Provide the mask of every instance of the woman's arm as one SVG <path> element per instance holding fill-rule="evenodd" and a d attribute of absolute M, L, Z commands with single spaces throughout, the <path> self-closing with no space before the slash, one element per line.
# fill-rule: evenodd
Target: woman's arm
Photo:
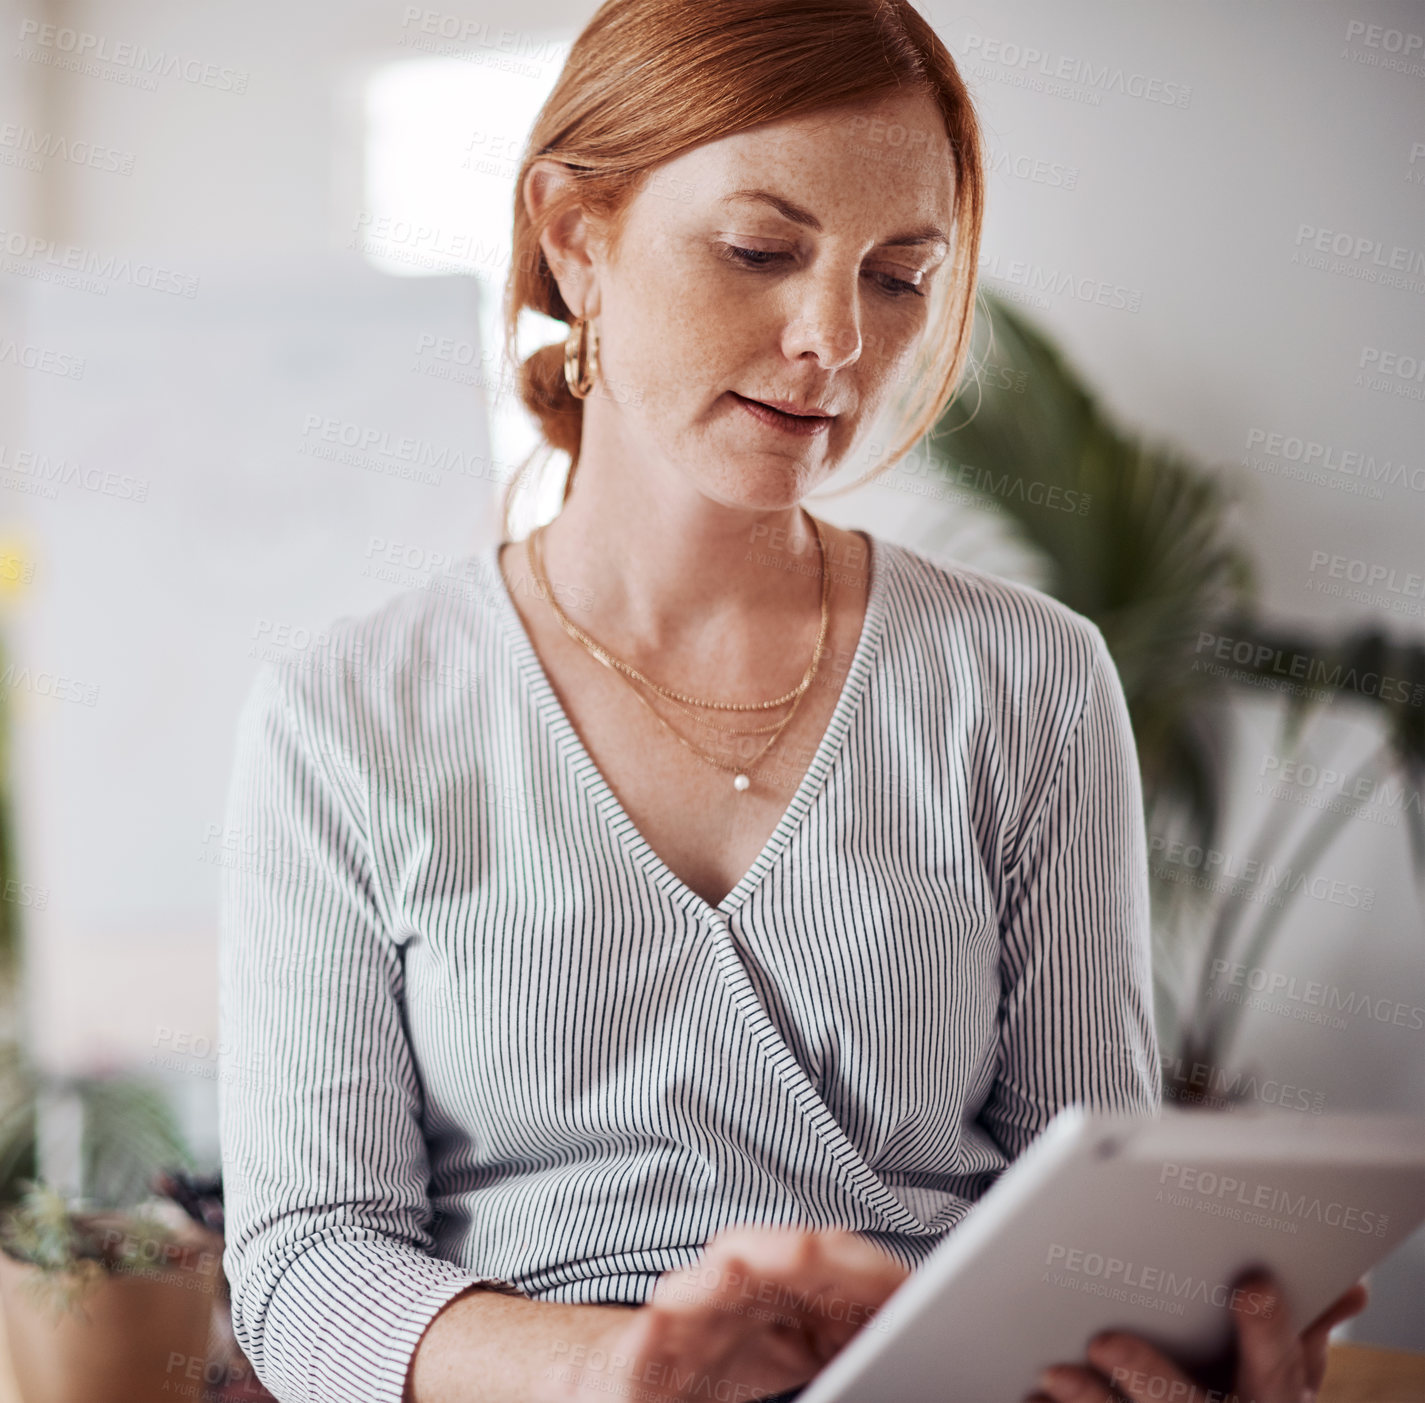
<path fill-rule="evenodd" d="M 1185 1403 L 1314 1403 L 1326 1372 L 1330 1330 L 1365 1309 L 1369 1294 L 1364 1281 L 1357 1282 L 1299 1333 L 1280 1284 L 1267 1274 L 1250 1273 L 1236 1283 L 1240 1298 L 1230 1307 L 1237 1329 L 1237 1364 L 1231 1390 L 1193 1380 L 1145 1340 L 1120 1332 L 1105 1332 L 1088 1343 L 1088 1363 L 1064 1363 L 1043 1371 L 1038 1392 L 1028 1396 L 1023 1403 L 1116 1403 L 1159 1403 L 1167 1398 Z"/>
<path fill-rule="evenodd" d="M 660 1276 L 651 1300 L 638 1308 L 564 1305 L 476 1293 L 456 1300 L 436 1318 L 417 1352 L 404 1403 L 682 1403 L 707 1399 L 747 1400 L 769 1398 L 803 1386 L 863 1328 L 909 1272 L 880 1248 L 845 1230 L 745 1224 L 716 1232 L 694 1265 Z"/>
<path fill-rule="evenodd" d="M 426 1325 L 454 1296 L 486 1279 L 434 1254 L 427 1149 L 421 1126 L 422 1092 L 404 1022 L 402 952 L 392 936 L 370 857 L 367 776 L 355 746 L 380 744 L 372 732 L 381 719 L 357 713 L 364 688 L 359 663 L 342 666 L 319 654 L 309 670 L 265 668 L 256 679 L 240 720 L 225 832 L 234 863 L 223 871 L 220 982 L 219 1100 L 227 1241 L 223 1261 L 231 1286 L 234 1333 L 263 1383 L 286 1403 L 400 1403 L 412 1353 Z"/>
<path fill-rule="evenodd" d="M 1077 636 L 1089 665 L 1082 706 L 1052 768 L 1029 794 L 1031 806 L 1007 879 L 1006 907 L 1001 922 L 999 1072 L 979 1118 L 1009 1156 L 1018 1157 L 1061 1107 L 1072 1102 L 1108 1112 L 1149 1113 L 1161 1106 L 1160 1072 L 1152 1003 L 1151 950 L 1146 839 L 1139 766 L 1127 707 L 1115 666 L 1098 629 Z"/>
<path fill-rule="evenodd" d="M 1075 1101 L 1103 1111 L 1150 1112 L 1161 1106 L 1160 1072 L 1153 1024 L 1146 840 L 1136 748 L 1120 680 L 1101 636 L 1095 628 L 1089 694 L 1025 841 L 1003 930 L 1000 1077 L 981 1117 L 1007 1151 L 1017 1156 L 1060 1106 Z M 1026 1403 L 1162 1403 L 1307 1403 L 1322 1382 L 1329 1329 L 1364 1308 L 1366 1293 L 1359 1283 L 1298 1334 L 1277 1284 L 1266 1277 L 1243 1283 L 1245 1295 L 1267 1304 L 1254 1311 L 1236 1307 L 1240 1363 L 1231 1395 L 1189 1378 L 1147 1342 L 1121 1331 L 1086 1342 L 1087 1363 L 1066 1363 L 1046 1372 Z"/>
<path fill-rule="evenodd" d="M 474 1289 L 450 1302 L 435 1317 L 416 1348 L 402 1403 L 552 1403 L 570 1397 L 569 1375 L 579 1362 L 587 1361 L 630 1315 L 630 1307 L 575 1305 L 534 1300 Z"/>

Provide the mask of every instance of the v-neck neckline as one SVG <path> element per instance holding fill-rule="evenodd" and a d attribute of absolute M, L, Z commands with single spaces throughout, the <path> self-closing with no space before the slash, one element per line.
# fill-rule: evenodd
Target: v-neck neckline
<path fill-rule="evenodd" d="M 665 896 L 700 914 L 732 916 L 777 861 L 821 791 L 825 779 L 841 752 L 844 736 L 867 684 L 884 631 L 887 544 L 869 532 L 863 532 L 870 554 L 868 599 L 857 644 L 837 701 L 811 761 L 789 803 L 760 852 L 732 889 L 714 906 L 674 873 L 635 825 L 587 749 L 557 695 L 512 598 L 498 559 L 501 547 L 521 542 L 497 541 L 486 549 L 484 560 L 493 573 L 491 595 L 537 709 L 572 770 L 628 852 Z"/>

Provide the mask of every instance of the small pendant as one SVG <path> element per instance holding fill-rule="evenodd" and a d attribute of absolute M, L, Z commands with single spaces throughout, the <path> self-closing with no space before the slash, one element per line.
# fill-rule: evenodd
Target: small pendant
<path fill-rule="evenodd" d="M 736 790 L 740 791 L 744 791 L 750 787 L 750 778 L 745 774 L 740 773 L 735 776 L 733 783 Z"/>

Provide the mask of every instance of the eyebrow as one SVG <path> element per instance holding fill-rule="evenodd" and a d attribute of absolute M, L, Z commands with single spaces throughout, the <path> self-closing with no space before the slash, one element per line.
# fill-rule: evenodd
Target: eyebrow
<path fill-rule="evenodd" d="M 809 211 L 769 191 L 758 189 L 740 189 L 724 197 L 724 204 L 736 200 L 752 200 L 768 204 L 789 220 L 817 231 L 823 229 L 820 221 Z M 879 242 L 883 246 L 912 247 L 936 243 L 949 244 L 945 231 L 934 225 L 925 225 Z"/>

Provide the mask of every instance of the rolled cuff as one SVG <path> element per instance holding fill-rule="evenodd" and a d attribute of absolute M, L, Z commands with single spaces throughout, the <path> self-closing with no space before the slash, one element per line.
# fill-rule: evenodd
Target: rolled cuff
<path fill-rule="evenodd" d="M 402 1403 L 411 1362 L 423 1333 L 438 1313 L 454 1298 L 473 1287 L 529 1298 L 516 1284 L 504 1278 L 478 1276 L 449 1261 L 403 1245 L 370 1240 L 314 1246 L 293 1259 L 281 1273 L 263 1308 L 257 1282 L 233 1291 L 233 1331 L 262 1383 L 284 1403 Z"/>

